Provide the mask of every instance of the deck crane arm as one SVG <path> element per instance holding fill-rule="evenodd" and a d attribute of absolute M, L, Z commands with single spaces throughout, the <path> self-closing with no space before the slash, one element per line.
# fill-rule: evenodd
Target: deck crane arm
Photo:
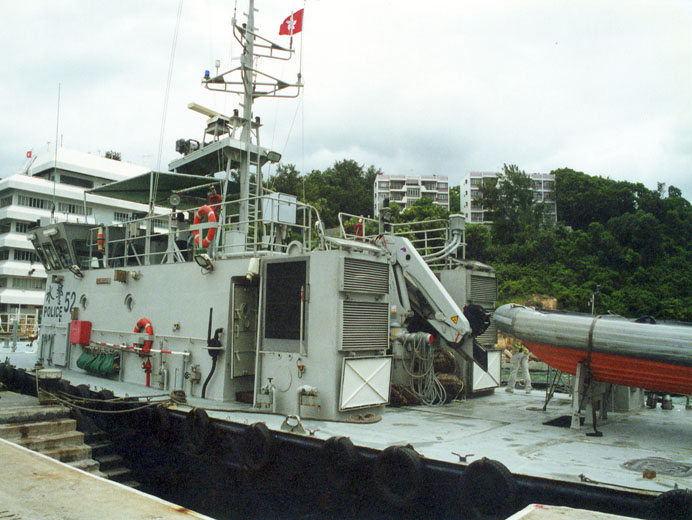
<path fill-rule="evenodd" d="M 398 294 L 397 303 L 402 306 L 406 312 L 417 311 L 438 333 L 445 342 L 470 360 L 474 359 L 473 340 L 471 326 L 462 311 L 445 289 L 422 257 L 408 239 L 404 237 L 385 234 L 377 240 L 388 253 Z"/>

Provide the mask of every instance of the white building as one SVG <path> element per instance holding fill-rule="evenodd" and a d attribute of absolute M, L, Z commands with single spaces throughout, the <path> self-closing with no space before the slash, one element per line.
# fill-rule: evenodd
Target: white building
<path fill-rule="evenodd" d="M 460 189 L 460 206 L 462 214 L 466 217 L 466 222 L 488 224 L 492 222 L 487 209 L 483 208 L 476 200 L 480 196 L 479 190 L 483 180 L 497 178 L 501 174 L 497 172 L 470 172 L 463 179 Z M 557 214 L 555 196 L 555 174 L 543 173 L 532 173 L 527 175 L 531 179 L 533 196 L 535 201 L 545 204 L 545 219 L 557 223 Z"/>
<path fill-rule="evenodd" d="M 146 205 L 126 202 L 94 195 L 84 195 L 86 189 L 130 178 L 148 172 L 148 168 L 75 151 L 59 148 L 56 155 L 54 150 L 33 152 L 19 173 L 0 179 L 0 333 L 8 332 L 8 323 L 17 319 L 23 328 L 38 315 L 44 300 L 46 273 L 27 237 L 30 229 L 39 221 L 48 222 L 51 217 L 58 222 L 86 222 L 92 224 L 130 220 L 132 212 L 145 213 L 148 209 Z"/>
<path fill-rule="evenodd" d="M 395 202 L 405 208 L 409 207 L 417 200 L 421 198 L 429 198 L 435 203 L 449 210 L 449 183 L 447 177 L 434 175 L 428 176 L 386 175 L 377 175 L 374 184 L 374 215 L 377 217 L 385 199 Z"/>

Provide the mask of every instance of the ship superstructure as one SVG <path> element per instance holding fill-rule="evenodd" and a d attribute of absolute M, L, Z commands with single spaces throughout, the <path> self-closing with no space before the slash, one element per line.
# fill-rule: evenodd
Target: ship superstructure
<path fill-rule="evenodd" d="M 65 224 L 42 227 L 31 238 L 48 274 L 43 327 L 39 343 L 39 361 L 50 366 L 81 371 L 110 380 L 166 390 L 184 390 L 187 395 L 219 401 L 251 400 L 255 408 L 303 417 L 336 420 L 361 420 L 364 414 L 376 420 L 389 400 L 391 381 L 412 386 L 422 368 L 416 363 L 439 347 L 485 374 L 489 355 L 495 371 L 488 389 L 499 382 L 499 354 L 489 353 L 473 338 L 488 327 L 483 311 L 472 305 L 478 325 L 473 330 L 460 305 L 450 296 L 427 263 L 443 262 L 463 244 L 464 220 L 459 215 L 437 233 L 442 237 L 435 249 L 419 254 L 409 239 L 388 229 L 384 219 L 377 235 L 335 238 L 325 235 L 318 211 L 290 196 L 262 188 L 262 167 L 279 159 L 279 154 L 260 145 L 260 120 L 251 109 L 258 97 L 296 96 L 302 87 L 300 76 L 291 84 L 260 73 L 256 64 L 258 57 L 287 59 L 294 51 L 261 39 L 255 34 L 251 4 L 246 25 L 233 22 L 235 35 L 245 50 L 239 67 L 215 76 L 206 73 L 201 83 L 207 88 L 242 95 L 241 109 L 229 117 L 192 103 L 190 108 L 208 117 L 202 141 L 181 139 L 176 146 L 182 157 L 169 165 L 172 172 L 153 172 L 89 190 L 93 193 L 170 209 L 163 222 L 160 214 L 111 225 Z M 444 397 L 429 397 L 429 402 L 444 402 Z"/>

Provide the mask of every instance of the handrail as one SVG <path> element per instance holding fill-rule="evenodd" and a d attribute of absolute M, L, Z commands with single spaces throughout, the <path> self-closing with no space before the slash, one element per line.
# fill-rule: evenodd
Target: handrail
<path fill-rule="evenodd" d="M 419 252 L 433 270 L 452 267 L 452 260 L 450 256 L 461 246 L 466 245 L 463 236 L 454 236 L 449 227 L 449 221 L 445 219 L 433 219 L 419 221 L 388 224 L 389 234 L 406 237 Z M 379 221 L 370 217 L 365 217 L 344 212 L 338 213 L 340 236 L 345 239 L 360 239 L 367 241 L 376 237 L 379 232 L 367 233 L 366 229 L 375 225 L 375 229 L 379 229 Z M 362 219 L 363 225 L 363 235 L 347 231 L 346 226 L 346 220 Z"/>
<path fill-rule="evenodd" d="M 317 208 L 292 199 L 283 198 L 274 191 L 260 197 L 253 196 L 245 199 L 235 199 L 213 206 L 216 215 L 224 220 L 220 222 L 192 223 L 192 217 L 197 209 L 172 211 L 165 215 L 152 215 L 126 222 L 90 229 L 88 241 L 90 264 L 84 268 L 120 267 L 192 261 L 197 251 L 202 250 L 214 258 L 222 258 L 252 254 L 286 254 L 291 244 L 297 241 L 305 252 L 325 246 L 319 230 L 313 225 L 320 220 Z M 202 237 L 212 228 L 216 229 L 215 237 L 208 247 L 202 247 L 194 237 L 198 232 Z M 250 211 L 247 219 L 241 221 L 239 209 L 245 202 L 254 210 Z M 101 244 L 98 239 L 99 229 L 105 235 Z M 241 232 L 245 228 L 247 233 Z"/>

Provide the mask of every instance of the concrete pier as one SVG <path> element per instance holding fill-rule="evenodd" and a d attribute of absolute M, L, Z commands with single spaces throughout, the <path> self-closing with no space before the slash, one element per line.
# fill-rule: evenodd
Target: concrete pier
<path fill-rule="evenodd" d="M 0 517 L 30 519 L 36 518 L 55 520 L 120 520 L 126 518 L 130 520 L 176 519 L 191 518 L 212 520 L 205 516 L 112 481 L 107 480 L 65 464 L 7 441 L 0 438 L 0 458 L 3 468 L 0 474 Z"/>
<path fill-rule="evenodd" d="M 208 517 L 133 489 L 118 482 L 101 478 L 104 474 L 108 476 L 110 469 L 101 467 L 105 472 L 99 471 L 99 463 L 92 459 L 92 447 L 83 443 L 84 434 L 76 430 L 76 422 L 69 417 L 69 409 L 60 405 L 41 405 L 35 397 L 0 390 L 0 459 L 2 466 L 0 473 L 0 518 L 65 520 L 112 519 L 145 520 Z"/>

